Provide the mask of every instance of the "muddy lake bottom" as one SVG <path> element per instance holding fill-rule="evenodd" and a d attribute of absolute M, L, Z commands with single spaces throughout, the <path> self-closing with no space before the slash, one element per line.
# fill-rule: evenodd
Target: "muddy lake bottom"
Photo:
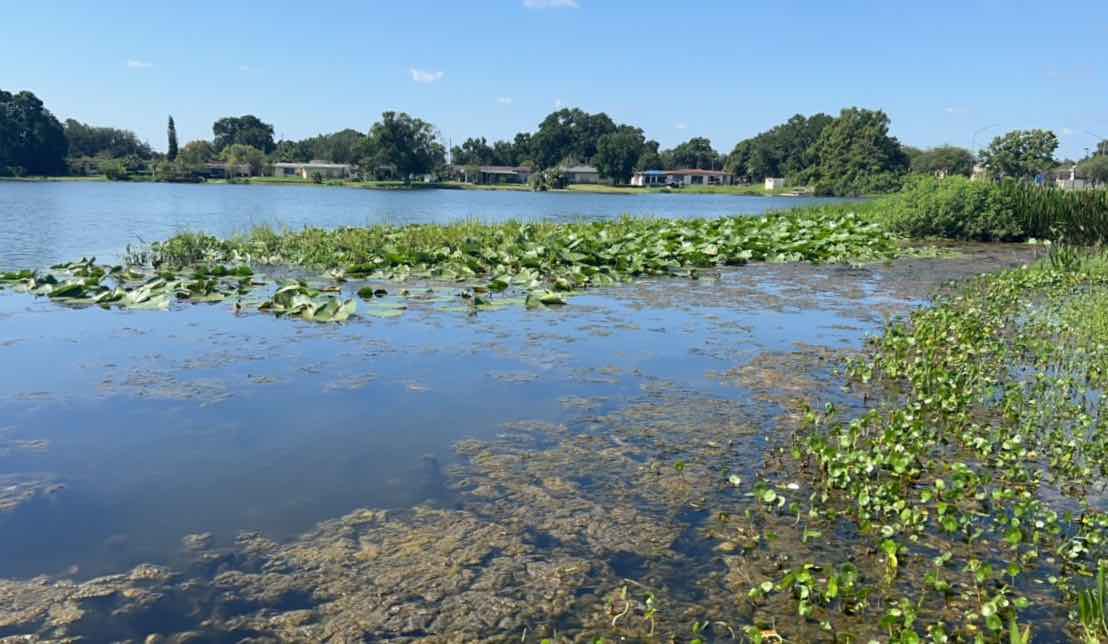
<path fill-rule="evenodd" d="M 761 264 L 717 271 L 698 280 L 650 279 L 575 295 L 565 307 L 536 311 L 514 308 L 471 315 L 446 305 L 412 306 L 397 318 L 357 318 L 344 325 L 320 325 L 252 313 L 236 315 L 229 304 L 180 306 L 168 313 L 65 309 L 43 298 L 0 292 L 0 458 L 0 570 L 1 636 L 31 633 L 82 636 L 94 641 L 189 633 L 203 641 L 238 641 L 245 638 L 470 641 L 509 635 L 591 632 L 611 622 L 611 597 L 629 582 L 654 593 L 673 619 L 741 621 L 724 600 L 728 571 L 705 530 L 715 510 L 747 503 L 727 482 L 732 474 L 749 483 L 767 475 L 802 403 L 862 409 L 863 401 L 844 395 L 836 368 L 890 320 L 922 305 L 946 282 L 1030 261 L 1027 246 L 959 246 L 957 257 L 903 260 L 863 267 Z"/>

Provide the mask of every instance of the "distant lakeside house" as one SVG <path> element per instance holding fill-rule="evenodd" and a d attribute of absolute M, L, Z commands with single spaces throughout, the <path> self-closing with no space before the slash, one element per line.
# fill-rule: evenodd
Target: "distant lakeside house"
<path fill-rule="evenodd" d="M 456 165 L 452 168 L 454 176 L 459 177 L 466 183 L 485 184 L 500 184 L 505 183 L 524 184 L 528 182 L 533 171 L 529 166 L 500 166 L 494 165 L 466 166 Z"/>
<path fill-rule="evenodd" d="M 647 170 L 634 173 L 631 180 L 631 185 L 642 187 L 661 186 L 730 185 L 734 182 L 732 175 L 722 171 L 695 169 L 679 169 L 675 170 Z"/>
<path fill-rule="evenodd" d="M 785 179 L 777 177 L 766 177 L 764 181 L 764 189 L 770 192 L 785 189 Z"/>
<path fill-rule="evenodd" d="M 1070 167 L 1057 169 L 1051 172 L 1049 176 L 1053 179 L 1056 187 L 1065 190 L 1081 190 L 1093 188 L 1092 182 L 1086 177 L 1085 177 L 1077 165 L 1075 164 Z"/>
<path fill-rule="evenodd" d="M 599 171 L 596 167 L 587 165 L 574 165 L 560 168 L 562 173 L 563 181 L 567 184 L 596 184 L 600 183 L 600 175 Z"/>
<path fill-rule="evenodd" d="M 351 164 L 333 163 L 321 160 L 313 160 L 307 163 L 297 162 L 281 162 L 273 164 L 274 177 L 298 177 L 308 180 L 317 175 L 324 179 L 342 179 L 351 177 L 353 173 Z"/>
<path fill-rule="evenodd" d="M 232 171 L 231 164 L 224 162 L 206 162 L 202 168 L 193 172 L 194 176 L 202 177 L 208 179 L 224 179 L 236 177 L 250 176 L 251 170 L 249 164 L 238 164 Z"/>

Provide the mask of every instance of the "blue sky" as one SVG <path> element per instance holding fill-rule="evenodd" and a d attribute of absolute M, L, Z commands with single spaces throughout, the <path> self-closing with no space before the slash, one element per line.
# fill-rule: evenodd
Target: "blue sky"
<path fill-rule="evenodd" d="M 132 129 L 158 149 L 165 149 L 165 116 L 173 113 L 182 142 L 211 136 L 211 122 L 222 116 L 252 113 L 274 124 L 279 137 L 298 138 L 349 127 L 365 131 L 384 109 L 406 111 L 436 124 L 444 139 L 459 143 L 468 136 L 505 138 L 534 126 L 557 106 L 579 106 L 642 127 L 666 148 L 694 136 L 707 136 L 720 151 L 797 113 L 829 112 L 853 105 L 886 110 L 892 120 L 892 132 L 905 143 L 920 146 L 986 144 L 992 136 L 1015 128 L 1050 128 L 1061 138 L 1060 156 L 1076 157 L 1108 134 L 1108 2 L 1087 0 L 1068 2 L 778 2 L 757 4 L 735 1 L 506 0 L 361 2 L 53 2 L 8 3 L 0 27 L 0 89 L 35 91 L 58 117 Z"/>

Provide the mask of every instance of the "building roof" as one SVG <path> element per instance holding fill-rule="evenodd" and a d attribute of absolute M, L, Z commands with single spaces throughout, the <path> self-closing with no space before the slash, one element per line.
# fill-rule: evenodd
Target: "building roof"
<path fill-rule="evenodd" d="M 689 175 L 710 176 L 724 176 L 726 173 L 722 171 L 698 169 L 680 169 L 668 171 L 665 174 L 681 176 Z"/>
<path fill-rule="evenodd" d="M 480 172 L 488 174 L 517 174 L 530 172 L 530 169 L 524 166 L 498 166 L 490 165 L 488 166 L 479 166 Z"/>
<path fill-rule="evenodd" d="M 350 168 L 352 164 L 344 164 L 319 161 L 312 161 L 307 163 L 301 162 L 285 162 L 273 163 L 274 167 L 281 168 L 316 168 L 321 169 L 325 168 L 332 169 Z"/>
<path fill-rule="evenodd" d="M 562 168 L 562 172 L 585 173 L 597 173 L 600 171 L 595 167 L 587 165 L 576 165 L 574 166 Z"/>
<path fill-rule="evenodd" d="M 659 176 L 663 176 L 668 173 L 664 170 L 645 170 L 636 172 L 634 173 L 640 175 Z"/>

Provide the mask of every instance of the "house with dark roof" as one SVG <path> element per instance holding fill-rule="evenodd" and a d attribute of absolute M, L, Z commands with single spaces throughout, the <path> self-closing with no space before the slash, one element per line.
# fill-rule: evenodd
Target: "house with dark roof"
<path fill-rule="evenodd" d="M 600 183 L 600 172 L 595 166 L 577 164 L 560 168 L 564 183 L 569 184 L 595 184 Z"/>
<path fill-rule="evenodd" d="M 494 165 L 468 166 L 454 165 L 453 174 L 468 183 L 489 184 L 507 183 L 526 184 L 529 180 L 533 170 L 526 166 L 498 166 Z"/>

